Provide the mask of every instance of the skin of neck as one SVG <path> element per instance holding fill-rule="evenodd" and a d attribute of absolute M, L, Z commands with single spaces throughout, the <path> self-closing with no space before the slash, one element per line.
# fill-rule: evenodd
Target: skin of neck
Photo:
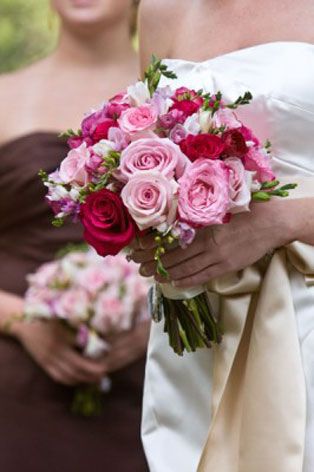
<path fill-rule="evenodd" d="M 136 54 L 132 45 L 130 34 L 129 18 L 127 15 L 114 22 L 99 22 L 98 24 L 76 25 L 68 24 L 61 19 L 59 39 L 57 47 L 52 57 L 56 62 L 80 66 L 90 66 L 101 67 L 108 64 L 121 62 L 125 64 L 130 64 L 136 61 Z"/>

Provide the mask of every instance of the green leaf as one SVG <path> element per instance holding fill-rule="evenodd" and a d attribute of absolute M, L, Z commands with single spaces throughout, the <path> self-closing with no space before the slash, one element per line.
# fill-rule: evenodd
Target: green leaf
<path fill-rule="evenodd" d="M 158 87 L 161 77 L 164 76 L 169 79 L 173 79 L 177 78 L 176 74 L 173 71 L 169 70 L 167 65 L 162 63 L 162 61 L 154 55 L 152 55 L 151 63 L 150 64 L 144 73 L 144 77 L 147 83 L 148 88 L 151 96 L 152 96 Z"/>

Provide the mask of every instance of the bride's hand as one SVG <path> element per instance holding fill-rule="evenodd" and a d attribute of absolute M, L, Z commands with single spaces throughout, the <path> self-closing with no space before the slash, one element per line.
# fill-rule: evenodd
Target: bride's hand
<path fill-rule="evenodd" d="M 75 342 L 72 334 L 63 326 L 57 321 L 36 321 L 29 323 L 19 323 L 15 325 L 13 334 L 20 342 L 26 350 L 31 356 L 54 381 L 67 385 L 73 385 L 81 383 L 98 383 L 102 378 L 106 372 L 104 362 L 88 359 L 76 351 L 74 346 Z"/>
<path fill-rule="evenodd" d="M 131 330 L 127 332 L 118 334 L 114 337 L 109 339 L 110 349 L 104 358 L 106 366 L 106 372 L 109 373 L 123 368 L 134 362 L 144 356 L 146 352 L 148 341 L 150 325 L 150 320 L 145 320 L 140 322 Z"/>
<path fill-rule="evenodd" d="M 170 279 L 175 286 L 185 288 L 203 284 L 214 278 L 231 272 L 240 270 L 254 263 L 269 251 L 286 244 L 295 239 L 296 229 L 294 220 L 289 202 L 281 200 L 274 200 L 269 203 L 256 203 L 252 205 L 251 211 L 234 216 L 228 224 L 203 229 L 198 231 L 194 241 L 185 251 L 179 247 L 167 252 L 162 258 L 163 263 L 169 274 Z M 149 236 L 139 242 L 142 248 L 136 248 L 133 254 L 133 260 L 141 265 L 141 273 L 146 276 L 156 275 L 156 265 L 154 261 L 154 239 Z"/>

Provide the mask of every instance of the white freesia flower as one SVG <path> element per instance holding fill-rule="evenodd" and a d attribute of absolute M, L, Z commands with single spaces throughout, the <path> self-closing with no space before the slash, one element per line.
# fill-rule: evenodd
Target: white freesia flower
<path fill-rule="evenodd" d="M 199 121 L 199 117 L 197 113 L 196 113 L 191 116 L 188 117 L 183 125 L 183 126 L 188 133 L 188 134 L 197 135 L 201 130 L 200 124 Z"/>
<path fill-rule="evenodd" d="M 58 201 L 67 197 L 69 193 L 65 188 L 63 185 L 57 185 L 55 186 L 50 186 L 49 189 L 49 195 L 46 197 L 51 201 Z"/>
<path fill-rule="evenodd" d="M 150 98 L 150 94 L 147 86 L 144 82 L 140 81 L 133 85 L 129 86 L 127 89 L 127 93 L 130 98 L 133 105 L 136 106 L 140 106 L 146 103 Z"/>
<path fill-rule="evenodd" d="M 202 133 L 208 133 L 209 129 L 213 126 L 214 123 L 212 117 L 211 113 L 212 112 L 203 110 L 199 112 L 199 122 Z"/>
<path fill-rule="evenodd" d="M 108 153 L 114 150 L 114 146 L 112 142 L 106 139 L 103 139 L 94 145 L 92 149 L 93 149 L 94 153 L 102 157 L 104 157 L 108 155 Z"/>

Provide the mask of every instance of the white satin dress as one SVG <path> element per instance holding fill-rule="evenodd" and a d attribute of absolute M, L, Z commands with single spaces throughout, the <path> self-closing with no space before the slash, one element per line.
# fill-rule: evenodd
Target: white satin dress
<path fill-rule="evenodd" d="M 252 105 L 241 107 L 238 111 L 240 117 L 262 140 L 271 139 L 274 157 L 274 169 L 279 176 L 297 177 L 314 176 L 314 44 L 287 41 L 267 43 L 232 52 L 200 63 L 173 59 L 164 61 L 177 74 L 178 79 L 169 83 L 174 89 L 180 85 L 212 92 L 221 90 L 225 98 L 233 100 L 249 89 L 254 97 Z M 153 323 L 149 344 L 146 374 L 142 428 L 143 443 L 151 472 L 196 472 L 209 429 L 210 421 L 212 354 L 210 350 L 202 350 L 192 354 L 187 354 L 180 358 L 169 349 L 167 337 L 163 332 L 163 325 Z M 290 277 L 295 307 L 296 319 L 307 391 L 307 423 L 303 472 L 314 472 L 314 288 L 306 285 L 303 276 L 292 269 Z"/>

